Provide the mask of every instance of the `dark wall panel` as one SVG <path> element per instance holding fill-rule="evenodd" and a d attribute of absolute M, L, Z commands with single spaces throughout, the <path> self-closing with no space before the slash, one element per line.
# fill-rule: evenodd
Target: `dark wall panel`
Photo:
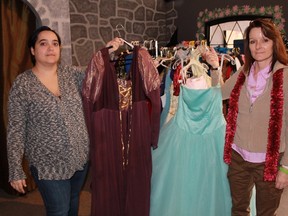
<path fill-rule="evenodd" d="M 235 5 L 241 6 L 245 5 L 249 5 L 250 7 L 255 6 L 258 8 L 262 7 L 279 5 L 283 7 L 282 8 L 283 18 L 288 22 L 288 7 L 287 0 L 279 0 L 275 1 L 267 0 L 256 0 L 251 2 L 251 0 L 219 0 L 175 0 L 175 6 L 178 12 L 178 18 L 176 24 L 178 28 L 178 41 L 187 40 L 196 40 L 197 24 L 197 19 L 199 15 L 200 11 L 204 11 L 206 8 L 208 11 L 212 11 L 216 8 L 226 8 L 228 5 L 231 9 Z M 288 24 L 285 22 L 285 28 L 286 34 L 288 31 Z"/>

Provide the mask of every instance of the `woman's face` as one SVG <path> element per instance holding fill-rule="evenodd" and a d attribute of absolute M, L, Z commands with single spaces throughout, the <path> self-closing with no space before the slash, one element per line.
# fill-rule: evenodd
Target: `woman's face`
<path fill-rule="evenodd" d="M 249 34 L 249 47 L 252 57 L 254 58 L 256 62 L 270 64 L 272 60 L 273 52 L 273 41 L 270 39 L 264 36 L 264 35 L 260 27 L 255 27 L 257 28 L 252 28 Z"/>
<path fill-rule="evenodd" d="M 36 64 L 40 64 L 49 65 L 57 64 L 60 58 L 60 47 L 59 42 L 56 35 L 53 32 L 49 31 L 43 31 L 39 33 L 39 34 L 36 42 L 34 48 L 31 48 L 31 54 L 35 56 Z"/>

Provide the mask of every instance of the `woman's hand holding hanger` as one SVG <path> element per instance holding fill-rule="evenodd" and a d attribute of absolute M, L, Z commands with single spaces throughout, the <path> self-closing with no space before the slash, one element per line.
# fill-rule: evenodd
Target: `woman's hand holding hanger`
<path fill-rule="evenodd" d="M 124 43 L 123 39 L 119 38 L 120 37 L 116 37 L 110 41 L 106 44 L 106 47 L 110 48 L 109 49 L 109 54 L 117 50 L 118 50 L 119 47 L 124 45 Z"/>
<path fill-rule="evenodd" d="M 213 47 L 209 47 L 209 49 L 207 49 L 203 52 L 201 54 L 203 58 L 211 67 L 211 71 L 212 71 L 210 75 L 211 75 L 212 81 L 212 86 L 215 86 L 219 84 L 220 83 L 221 87 L 224 83 L 222 75 L 222 72 L 220 67 L 219 58 L 217 53 Z"/>
<path fill-rule="evenodd" d="M 219 63 L 219 59 L 217 53 L 213 47 L 209 47 L 209 49 L 207 49 L 203 52 L 201 54 L 202 56 L 206 61 L 212 68 L 218 68 L 220 66 Z"/>

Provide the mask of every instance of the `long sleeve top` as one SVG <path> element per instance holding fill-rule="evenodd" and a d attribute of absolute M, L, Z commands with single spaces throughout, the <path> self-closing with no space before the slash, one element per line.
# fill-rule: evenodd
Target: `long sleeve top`
<path fill-rule="evenodd" d="M 239 109 L 236 125 L 236 131 L 233 142 L 239 147 L 247 151 L 257 153 L 266 153 L 268 140 L 268 130 L 270 115 L 271 90 L 273 84 L 271 75 L 267 80 L 267 84 L 261 95 L 252 103 L 250 97 L 247 86 L 248 84 L 248 78 L 245 79 L 245 83 L 241 89 L 238 105 Z M 285 152 L 280 163 L 283 165 L 288 165 L 288 126 L 288 66 L 284 65 L 277 61 L 271 73 L 275 73 L 279 69 L 283 68 L 283 81 L 284 103 L 283 123 L 281 133 L 281 138 L 279 152 Z M 231 78 L 226 81 L 222 87 L 222 95 L 224 100 L 229 98 L 237 80 L 239 73 L 243 70 L 242 66 Z M 211 73 L 213 85 L 218 82 L 218 77 L 217 73 Z"/>
<path fill-rule="evenodd" d="M 9 181 L 23 179 L 26 177 L 22 167 L 22 160 L 24 155 L 28 159 L 29 165 L 36 167 L 38 171 L 39 179 L 53 180 L 66 179 L 70 178 L 77 170 L 81 170 L 84 165 L 88 160 L 88 155 L 89 139 L 84 117 L 81 95 L 81 89 L 84 72 L 75 67 L 67 66 L 59 66 L 57 72 L 61 98 L 57 97 L 50 92 L 30 70 L 28 70 L 18 76 L 15 80 L 10 91 L 8 105 L 7 147 L 9 168 Z"/>
<path fill-rule="evenodd" d="M 91 186 L 92 200 L 91 215 L 112 216 L 110 215 L 126 216 L 130 215 L 145 216 L 149 216 L 150 204 L 150 195 L 152 168 L 151 147 L 156 148 L 158 144 L 158 140 L 160 124 L 160 82 L 159 75 L 152 58 L 146 49 L 135 46 L 132 52 L 133 55 L 131 65 L 128 71 L 129 76 L 125 79 L 118 78 L 114 63 L 110 59 L 108 48 L 104 48 L 96 53 L 91 60 L 86 72 L 86 76 L 83 85 L 83 101 L 86 119 L 90 136 L 90 148 L 92 175 L 93 180 Z"/>

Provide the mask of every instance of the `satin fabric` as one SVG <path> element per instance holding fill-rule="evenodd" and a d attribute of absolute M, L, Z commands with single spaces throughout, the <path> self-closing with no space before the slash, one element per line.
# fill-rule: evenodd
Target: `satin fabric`
<path fill-rule="evenodd" d="M 223 161 L 224 140 L 226 123 L 222 111 L 222 100 L 221 89 L 217 87 L 201 90 L 190 89 L 181 85 L 178 104 L 178 108 L 175 116 L 165 125 L 161 128 L 158 146 L 158 148 L 152 152 L 152 164 L 153 164 L 151 197 L 150 216 L 158 216 L 162 215 L 169 216 L 191 216 L 195 215 L 212 216 L 231 216 L 231 200 L 228 182 L 226 175 L 228 166 Z"/>
<path fill-rule="evenodd" d="M 90 137 L 90 156 L 92 177 L 91 190 L 91 216 L 149 216 L 150 202 L 150 184 L 152 169 L 151 146 L 155 148 L 158 142 L 160 119 L 160 81 L 158 72 L 153 63 L 153 59 L 144 48 L 134 46 L 133 58 L 129 73 L 132 76 L 127 80 L 117 80 L 117 75 L 114 63 L 110 61 L 110 56 L 108 52 L 108 48 L 104 48 L 95 54 L 88 67 L 83 86 L 83 102 L 88 129 Z"/>

